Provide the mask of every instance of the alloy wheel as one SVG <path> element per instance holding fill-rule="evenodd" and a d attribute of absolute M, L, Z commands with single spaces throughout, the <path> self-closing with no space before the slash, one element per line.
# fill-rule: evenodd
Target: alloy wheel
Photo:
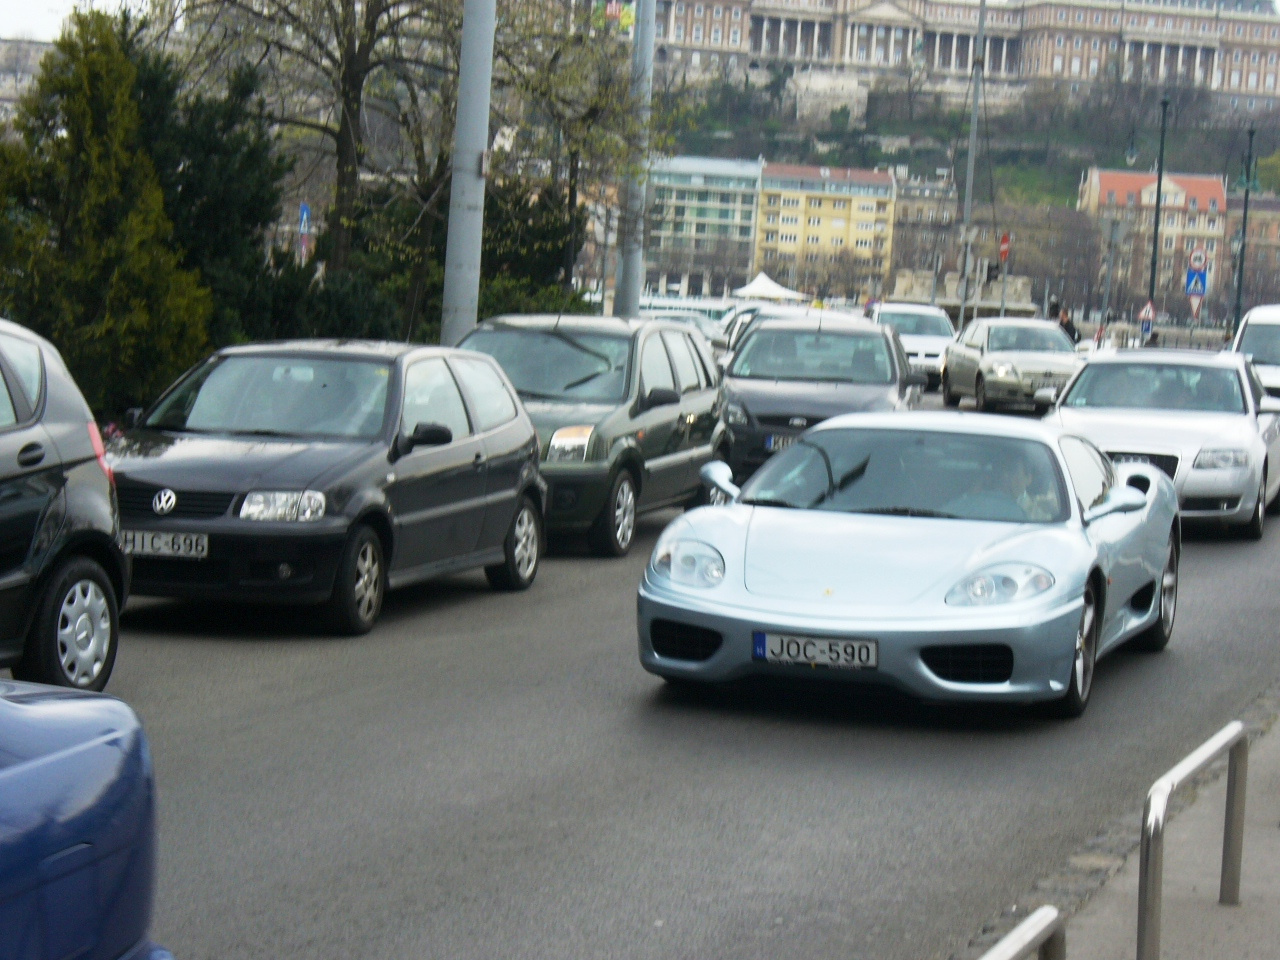
<path fill-rule="evenodd" d="M 103 669 L 110 648 L 112 632 L 111 612 L 107 597 L 97 583 L 89 579 L 82 579 L 73 584 L 62 599 L 57 622 L 57 647 L 60 664 L 68 681 L 75 687 L 87 687 L 96 679 Z"/>
<path fill-rule="evenodd" d="M 624 477 L 623 481 L 619 483 L 613 507 L 613 522 L 615 539 L 619 547 L 624 550 L 628 548 L 634 534 L 636 513 L 636 504 L 634 488 L 629 478 Z"/>
<path fill-rule="evenodd" d="M 515 522 L 514 535 L 514 559 L 517 572 L 522 581 L 527 581 L 532 577 L 537 567 L 539 556 L 539 535 L 537 521 L 527 503 L 521 508 Z"/>
<path fill-rule="evenodd" d="M 1080 626 L 1077 633 L 1074 664 L 1073 668 L 1075 676 L 1076 688 L 1081 701 L 1087 701 L 1090 692 L 1096 657 L 1096 638 L 1095 623 L 1096 611 L 1092 591 L 1086 591 Z"/>
<path fill-rule="evenodd" d="M 353 593 L 358 614 L 365 621 L 371 620 L 378 612 L 382 587 L 380 563 L 376 547 L 372 542 L 365 542 L 361 547 L 355 565 L 355 581 Z"/>
<path fill-rule="evenodd" d="M 1178 580 L 1178 555 L 1176 547 L 1171 543 L 1169 549 L 1169 554 L 1161 580 L 1160 613 L 1163 630 L 1166 636 L 1172 632 L 1176 613 Z"/>

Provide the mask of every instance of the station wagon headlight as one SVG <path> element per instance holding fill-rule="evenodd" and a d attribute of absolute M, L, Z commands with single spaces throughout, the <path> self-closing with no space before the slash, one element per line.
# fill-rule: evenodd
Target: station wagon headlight
<path fill-rule="evenodd" d="M 680 585 L 707 588 L 715 587 L 722 583 L 725 575 L 725 563 L 722 555 L 717 549 L 702 541 L 673 538 L 669 540 L 660 540 L 655 550 L 651 564 L 653 572 L 658 576 Z"/>
<path fill-rule="evenodd" d="M 726 405 L 725 414 L 725 419 L 727 424 L 731 426 L 746 426 L 750 422 L 745 407 L 740 403 L 734 402 L 730 402 Z"/>
<path fill-rule="evenodd" d="M 1003 379 L 1018 379 L 1018 372 L 1013 363 L 1002 362 L 992 365 L 992 373 L 996 378 Z"/>
<path fill-rule="evenodd" d="M 241 519 L 256 521 L 288 521 L 309 522 L 319 520 L 325 515 L 326 501 L 324 493 L 312 490 L 299 491 L 254 491 L 247 494 L 242 504 L 239 515 Z"/>
<path fill-rule="evenodd" d="M 1226 469 L 1247 467 L 1249 463 L 1248 451 L 1242 449 L 1202 449 L 1195 458 L 1193 469 Z"/>
<path fill-rule="evenodd" d="M 546 462 L 582 462 L 586 460 L 587 449 L 594 428 L 589 425 L 574 425 L 560 428 L 553 433 L 549 446 Z"/>
<path fill-rule="evenodd" d="M 1036 565 L 1017 563 L 1002 563 L 984 569 L 970 575 L 958 583 L 947 593 L 945 600 L 949 605 L 982 606 L 1029 599 L 1046 591 L 1054 585 L 1054 578 L 1048 571 Z"/>

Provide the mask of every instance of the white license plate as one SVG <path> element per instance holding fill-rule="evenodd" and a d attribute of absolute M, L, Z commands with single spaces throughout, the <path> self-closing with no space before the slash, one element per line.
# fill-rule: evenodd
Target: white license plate
<path fill-rule="evenodd" d="M 778 451 L 786 448 L 792 445 L 796 441 L 796 436 L 786 435 L 766 435 L 764 445 L 766 450 L 771 451 Z"/>
<path fill-rule="evenodd" d="M 875 640 L 819 638 L 755 631 L 753 635 L 753 659 L 770 663 L 821 666 L 843 669 L 875 669 L 878 665 L 878 646 Z"/>
<path fill-rule="evenodd" d="M 195 559 L 205 559 L 208 555 L 208 534 L 155 531 L 123 530 L 122 535 L 124 549 L 126 553 L 136 556 L 156 556 Z"/>

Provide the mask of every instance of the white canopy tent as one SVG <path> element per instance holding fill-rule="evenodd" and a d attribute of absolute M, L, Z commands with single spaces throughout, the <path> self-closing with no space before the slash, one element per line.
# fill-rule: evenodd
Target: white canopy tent
<path fill-rule="evenodd" d="M 807 295 L 780 285 L 769 277 L 764 272 L 760 272 L 755 278 L 746 285 L 733 291 L 735 296 L 748 299 L 797 302 L 810 300 Z"/>

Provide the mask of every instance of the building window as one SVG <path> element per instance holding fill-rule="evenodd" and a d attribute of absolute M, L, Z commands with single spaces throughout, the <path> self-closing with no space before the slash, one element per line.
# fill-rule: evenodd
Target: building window
<path fill-rule="evenodd" d="M 791 243 L 793 244 L 797 242 L 798 238 L 796 234 L 781 234 L 780 237 L 781 242 L 786 243 Z"/>
<path fill-rule="evenodd" d="M 795 197 L 784 197 L 782 200 L 782 207 L 797 207 L 801 204 L 799 198 Z"/>
<path fill-rule="evenodd" d="M 684 41 L 685 27 L 683 23 L 678 23 L 675 27 L 675 41 Z"/>
<path fill-rule="evenodd" d="M 766 216 L 766 224 L 776 224 L 778 221 L 778 214 L 770 214 Z"/>
<path fill-rule="evenodd" d="M 765 233 L 765 242 L 776 242 L 778 236 L 777 232 L 770 231 Z"/>
<path fill-rule="evenodd" d="M 783 216 L 780 222 L 784 225 L 798 225 L 799 219 L 797 216 Z"/>
<path fill-rule="evenodd" d="M 717 26 L 712 28 L 711 35 L 711 42 L 714 44 L 721 44 L 722 32 L 720 27 Z"/>
<path fill-rule="evenodd" d="M 808 217 L 808 225 L 812 227 L 816 227 L 821 225 L 821 217 Z"/>
<path fill-rule="evenodd" d="M 1211 198 L 1209 204 L 1209 208 L 1210 212 L 1217 212 L 1218 208 L 1218 203 L 1216 198 Z M 1209 222 L 1212 228 L 1213 221 Z"/>
<path fill-rule="evenodd" d="M 740 30 L 734 27 L 730 32 L 730 44 L 735 46 L 740 43 Z"/>
<path fill-rule="evenodd" d="M 742 12 L 741 8 L 735 7 L 732 11 L 732 19 L 736 21 L 740 20 Z"/>
<path fill-rule="evenodd" d="M 705 10 L 703 4 L 696 4 L 694 8 L 694 16 L 700 18 L 704 16 Z"/>
<path fill-rule="evenodd" d="M 778 206 L 780 198 L 778 194 L 771 194 L 767 196 L 766 202 L 768 206 Z"/>
<path fill-rule="evenodd" d="M 703 29 L 701 24 L 694 24 L 692 30 L 692 42 L 699 43 L 702 41 Z"/>
<path fill-rule="evenodd" d="M 831 241 L 832 246 L 837 247 L 843 246 L 844 242 L 843 238 L 839 237 L 834 237 Z"/>
<path fill-rule="evenodd" d="M 713 8 L 713 17 L 716 19 L 721 19 L 723 15 L 723 7 L 718 5 Z"/>

